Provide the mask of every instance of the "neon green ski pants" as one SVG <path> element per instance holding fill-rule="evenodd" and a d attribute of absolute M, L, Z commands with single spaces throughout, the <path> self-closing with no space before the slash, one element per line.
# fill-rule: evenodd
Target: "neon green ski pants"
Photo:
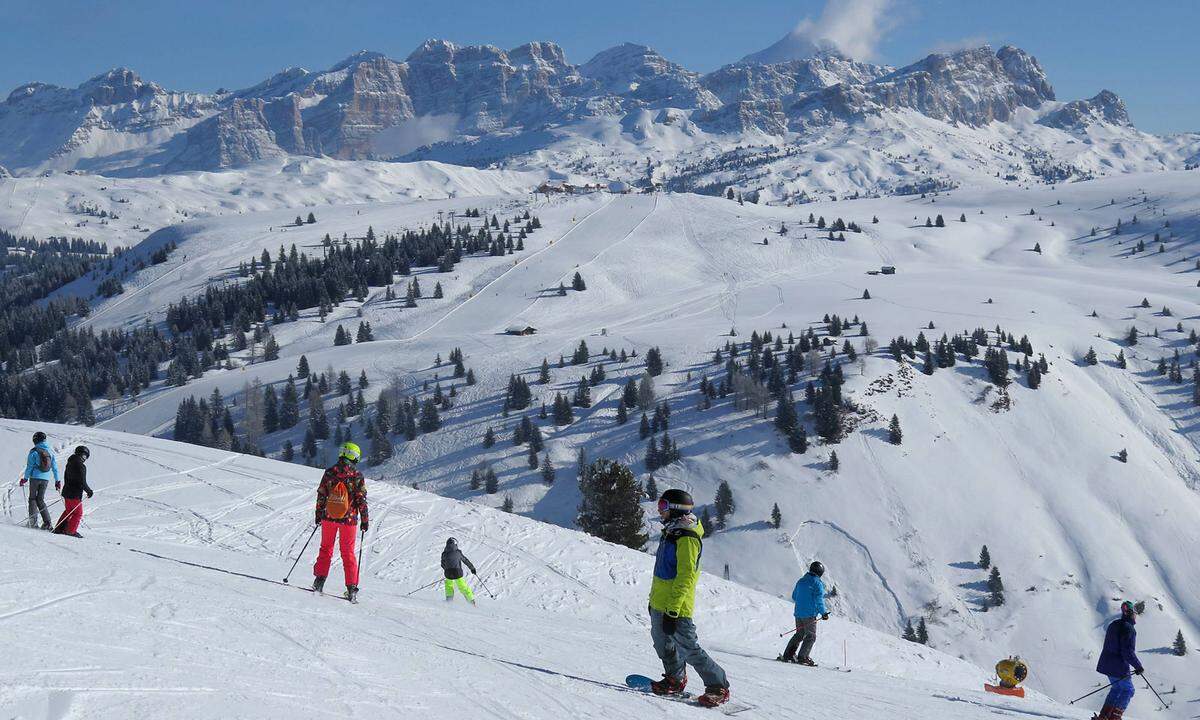
<path fill-rule="evenodd" d="M 474 595 L 471 589 L 466 582 L 464 578 L 456 579 L 444 579 L 445 594 L 447 599 L 452 599 L 454 592 L 454 588 L 456 585 L 458 589 L 468 601 L 474 601 Z"/>

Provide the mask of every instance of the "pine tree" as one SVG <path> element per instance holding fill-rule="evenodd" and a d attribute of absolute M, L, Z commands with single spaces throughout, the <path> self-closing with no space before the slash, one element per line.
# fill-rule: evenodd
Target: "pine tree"
<path fill-rule="evenodd" d="M 511 496 L 506 495 L 503 501 L 500 509 L 504 512 L 510 513 L 514 512 L 514 503 Z"/>
<path fill-rule="evenodd" d="M 664 363 L 661 354 L 661 350 L 657 347 L 651 347 L 646 354 L 646 371 L 651 376 L 657 376 L 663 373 Z"/>
<path fill-rule="evenodd" d="M 989 594 L 989 602 L 990 606 L 997 607 L 1005 604 L 1004 587 L 998 567 L 993 566 L 987 583 L 987 587 Z"/>
<path fill-rule="evenodd" d="M 548 453 L 543 455 L 541 462 L 541 473 L 542 481 L 547 485 L 551 485 L 554 483 L 556 476 L 556 470 L 549 457 Z"/>
<path fill-rule="evenodd" d="M 547 359 L 544 357 L 539 373 L 539 378 L 538 383 L 544 385 L 549 384 L 550 380 L 550 367 Z"/>
<path fill-rule="evenodd" d="M 286 429 L 294 427 L 299 421 L 299 401 L 293 377 L 289 376 L 288 380 L 285 384 L 279 411 L 279 425 L 281 429 Z"/>
<path fill-rule="evenodd" d="M 1084 359 L 1085 363 L 1090 366 L 1098 365 L 1098 360 L 1097 355 L 1093 347 L 1089 347 L 1089 349 Z"/>
<path fill-rule="evenodd" d="M 291 440 L 286 440 L 283 446 L 281 459 L 285 462 L 293 462 L 295 453 L 293 444 Z"/>
<path fill-rule="evenodd" d="M 906 624 L 902 639 L 914 643 L 918 642 L 917 636 L 911 621 L 911 619 L 906 620 Z"/>
<path fill-rule="evenodd" d="M 1116 361 L 1117 365 L 1120 369 L 1127 369 L 1127 361 L 1122 349 L 1121 349 L 1116 357 Z"/>
<path fill-rule="evenodd" d="M 580 481 L 581 501 L 576 522 L 582 530 L 601 539 L 635 549 L 642 549 L 648 538 L 643 532 L 643 512 L 640 505 L 641 490 L 629 468 L 616 461 L 600 459 L 590 465 Z"/>
<path fill-rule="evenodd" d="M 1187 648 L 1185 640 L 1181 630 L 1179 630 L 1172 646 L 1173 653 L 1177 656 L 1185 656 L 1187 653 Z"/>
<path fill-rule="evenodd" d="M 342 346 L 350 344 L 350 338 L 343 326 L 338 325 L 335 332 L 334 345 L 337 346 Z"/>
<path fill-rule="evenodd" d="M 535 448 L 531 445 L 530 445 L 527 457 L 527 462 L 531 470 L 535 470 L 539 469 L 540 463 L 540 459 Z"/>
<path fill-rule="evenodd" d="M 422 432 L 427 433 L 432 432 L 440 428 L 441 423 L 436 403 L 431 399 L 427 399 L 421 407 L 420 426 Z"/>
<path fill-rule="evenodd" d="M 278 430 L 280 426 L 280 420 L 279 407 L 275 392 L 273 387 L 269 385 L 264 388 L 263 396 L 264 431 L 267 433 L 272 433 Z"/>
<path fill-rule="evenodd" d="M 472 469 L 469 486 L 472 491 L 478 491 L 482 486 L 482 474 L 478 468 Z"/>
<path fill-rule="evenodd" d="M 490 448 L 494 446 L 496 442 L 495 431 L 490 425 L 486 430 L 483 440 L 483 448 Z"/>
<path fill-rule="evenodd" d="M 653 474 L 651 473 L 648 477 L 645 487 L 645 493 L 648 498 L 652 500 L 657 500 L 660 494 Z"/>
<path fill-rule="evenodd" d="M 714 507 L 717 517 L 717 523 L 721 528 L 725 528 L 728 517 L 736 511 L 736 505 L 732 491 L 727 481 L 723 481 L 719 484 L 714 502 Z"/>
<path fill-rule="evenodd" d="M 920 617 L 916 630 L 916 642 L 927 646 L 929 638 L 925 619 Z"/>
<path fill-rule="evenodd" d="M 782 519 L 782 515 L 777 503 L 774 503 L 772 509 L 770 523 L 773 528 L 778 529 L 781 527 Z"/>
<path fill-rule="evenodd" d="M 991 568 L 991 560 L 989 551 L 986 545 L 983 545 L 980 554 L 978 563 L 980 568 L 985 570 Z"/>
<path fill-rule="evenodd" d="M 485 493 L 490 494 L 495 494 L 498 490 L 498 478 L 493 468 L 489 464 L 483 472 L 484 486 Z"/>
<path fill-rule="evenodd" d="M 308 378 L 310 370 L 306 355 L 301 355 L 298 365 L 296 376 L 303 379 Z"/>
<path fill-rule="evenodd" d="M 838 472 L 840 467 L 840 463 L 836 451 L 831 451 L 829 459 L 829 470 L 834 473 Z"/>
<path fill-rule="evenodd" d="M 804 454 L 807 449 L 807 433 L 803 426 L 797 426 L 788 437 L 789 449 L 796 454 Z"/>
<path fill-rule="evenodd" d="M 889 424 L 889 428 L 888 441 L 894 445 L 901 445 L 903 437 L 897 414 L 894 414 Z"/>
<path fill-rule="evenodd" d="M 586 290 L 586 285 L 580 273 L 576 272 L 574 275 L 572 282 L 572 289 L 576 291 L 582 291 Z"/>
<path fill-rule="evenodd" d="M 616 418 L 618 425 L 625 425 L 628 421 L 628 415 L 625 403 L 623 398 L 621 398 L 618 403 Z"/>

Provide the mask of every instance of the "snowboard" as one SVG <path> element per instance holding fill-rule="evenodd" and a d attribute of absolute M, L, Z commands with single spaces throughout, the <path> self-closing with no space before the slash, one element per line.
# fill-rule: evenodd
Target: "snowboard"
<path fill-rule="evenodd" d="M 698 703 L 697 698 L 694 694 L 687 692 L 677 695 L 655 695 L 651 689 L 652 678 L 637 674 L 630 674 L 625 680 L 627 687 L 649 695 L 657 699 L 685 704 L 719 711 L 723 714 L 732 716 L 755 708 L 755 706 L 731 700 L 715 708 L 709 708 Z"/>

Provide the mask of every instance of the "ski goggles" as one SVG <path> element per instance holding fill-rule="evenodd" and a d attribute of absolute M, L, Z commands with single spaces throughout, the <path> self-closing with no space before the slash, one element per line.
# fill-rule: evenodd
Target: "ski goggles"
<path fill-rule="evenodd" d="M 688 504 L 677 504 L 669 503 L 667 500 L 660 498 L 657 505 L 659 513 L 664 513 L 670 510 L 691 510 L 695 506 Z"/>

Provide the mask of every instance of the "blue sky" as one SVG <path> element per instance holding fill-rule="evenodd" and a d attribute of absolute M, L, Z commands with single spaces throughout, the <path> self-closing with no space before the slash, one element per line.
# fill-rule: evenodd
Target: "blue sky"
<path fill-rule="evenodd" d="M 324 69 L 358 49 L 376 50 L 401 59 L 427 37 L 441 37 L 465 44 L 486 42 L 508 48 L 532 40 L 552 40 L 563 46 L 570 61 L 581 63 L 598 51 L 626 40 L 646 44 L 693 70 L 707 71 L 771 44 L 807 16 L 818 29 L 830 25 L 870 59 L 904 65 L 932 51 L 971 43 L 1014 44 L 1029 50 L 1041 60 L 1061 100 L 1088 97 L 1107 87 L 1125 98 L 1136 125 L 1152 132 L 1200 131 L 1200 52 L 1195 29 L 1200 26 L 1200 0 L 830 0 L 827 12 L 824 0 L 353 0 L 313 2 L 306 0 L 120 0 L 0 0 L 0 97 L 23 82 L 40 81 L 72 86 L 110 67 L 125 65 L 147 78 L 174 89 L 208 90 L 250 86 L 289 64 Z"/>

